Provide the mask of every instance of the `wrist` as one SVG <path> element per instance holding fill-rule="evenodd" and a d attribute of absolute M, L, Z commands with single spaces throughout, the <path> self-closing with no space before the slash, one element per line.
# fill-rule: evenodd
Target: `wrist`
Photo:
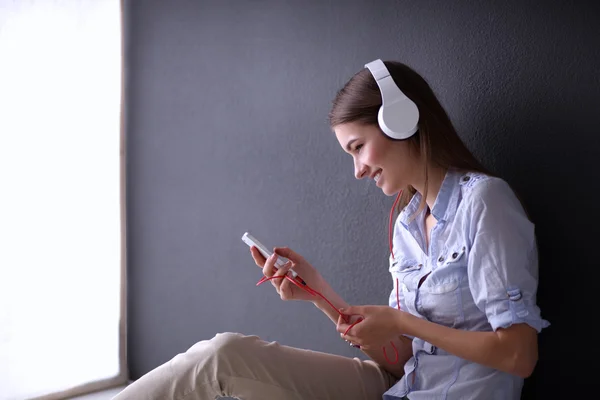
<path fill-rule="evenodd" d="M 417 336 L 414 329 L 415 325 L 415 319 L 417 320 L 420 319 L 411 314 L 405 311 L 398 311 L 395 320 L 395 325 L 399 333 L 411 336 Z"/>
<path fill-rule="evenodd" d="M 325 280 L 321 280 L 317 283 L 311 285 L 311 289 L 312 289 L 316 292 L 320 293 L 324 297 L 329 299 L 332 290 Z M 318 307 L 322 304 L 326 304 L 322 297 L 317 294 L 315 294 L 310 301 Z"/>
<path fill-rule="evenodd" d="M 312 301 L 315 306 L 324 311 L 332 310 L 332 306 L 338 310 L 349 306 L 346 302 L 341 299 L 341 298 L 329 285 L 325 284 L 320 290 L 317 290 L 323 297 L 316 295 Z"/>

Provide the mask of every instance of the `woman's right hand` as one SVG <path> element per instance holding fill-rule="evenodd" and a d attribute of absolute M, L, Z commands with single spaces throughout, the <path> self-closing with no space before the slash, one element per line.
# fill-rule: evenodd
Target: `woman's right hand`
<path fill-rule="evenodd" d="M 262 268 L 264 276 L 269 278 L 274 277 L 282 277 L 269 280 L 283 300 L 301 300 L 317 302 L 320 298 L 297 286 L 284 277 L 291 267 L 314 291 L 322 292 L 327 286 L 325 281 L 315 268 L 306 261 L 303 257 L 286 247 L 276 247 L 272 256 L 267 259 L 260 253 L 256 247 L 252 246 L 250 250 L 256 265 Z M 289 260 L 283 267 L 277 270 L 274 267 L 276 261 L 279 256 L 286 258 Z"/>

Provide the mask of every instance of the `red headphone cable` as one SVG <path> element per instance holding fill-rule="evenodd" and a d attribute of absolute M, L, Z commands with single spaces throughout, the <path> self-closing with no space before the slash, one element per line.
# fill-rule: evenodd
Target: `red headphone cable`
<path fill-rule="evenodd" d="M 299 276 L 292 278 L 287 275 L 282 276 L 264 277 L 255 285 L 258 286 L 267 281 L 274 279 L 286 279 L 296 286 L 314 296 L 319 296 L 324 300 L 347 322 L 349 323 L 348 316 L 344 314 L 338 309 L 323 295 L 319 292 L 313 289 Z M 393 214 L 402 192 L 400 191 L 395 200 L 390 212 L 389 221 L 389 245 L 392 258 L 395 259 L 393 251 L 392 231 L 393 225 Z M 390 361 L 387 355 L 385 346 L 383 349 L 384 356 L 390 364 L 397 364 L 399 356 L 397 349 L 392 341 L 390 342 L 395 353 L 395 361 Z M 396 277 L 396 289 L 397 307 L 400 311 L 398 280 Z M 364 319 L 361 317 L 347 328 L 343 335 L 345 335 L 350 331 L 349 330 Z M 356 346 L 356 347 L 360 348 L 360 346 Z"/>

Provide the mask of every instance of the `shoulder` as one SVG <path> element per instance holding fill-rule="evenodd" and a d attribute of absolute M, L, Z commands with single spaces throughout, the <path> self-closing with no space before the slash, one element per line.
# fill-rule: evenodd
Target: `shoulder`
<path fill-rule="evenodd" d="M 483 208 L 498 208 L 502 209 L 509 208 L 517 209 L 523 211 L 521 203 L 515 192 L 504 179 L 481 173 L 465 173 L 460 180 L 461 190 L 463 199 L 469 207 L 475 210 Z"/>
<path fill-rule="evenodd" d="M 473 232 L 483 232 L 496 236 L 512 235 L 516 238 L 530 237 L 534 231 L 534 226 L 516 193 L 504 179 L 483 174 L 469 173 L 464 176 L 471 176 L 468 180 L 461 179 L 462 203 L 460 207 L 462 210 L 461 215 L 469 221 L 468 225 Z"/>

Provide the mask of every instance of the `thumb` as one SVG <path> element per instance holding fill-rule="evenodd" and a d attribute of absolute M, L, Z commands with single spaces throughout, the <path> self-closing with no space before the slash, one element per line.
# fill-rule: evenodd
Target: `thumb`
<path fill-rule="evenodd" d="M 274 252 L 280 256 L 284 257 L 290 260 L 295 263 L 298 263 L 304 258 L 289 248 L 287 247 L 274 247 Z"/>
<path fill-rule="evenodd" d="M 363 311 L 363 307 L 361 306 L 347 306 L 349 307 L 341 308 L 340 311 L 341 312 L 346 315 L 362 315 Z"/>

